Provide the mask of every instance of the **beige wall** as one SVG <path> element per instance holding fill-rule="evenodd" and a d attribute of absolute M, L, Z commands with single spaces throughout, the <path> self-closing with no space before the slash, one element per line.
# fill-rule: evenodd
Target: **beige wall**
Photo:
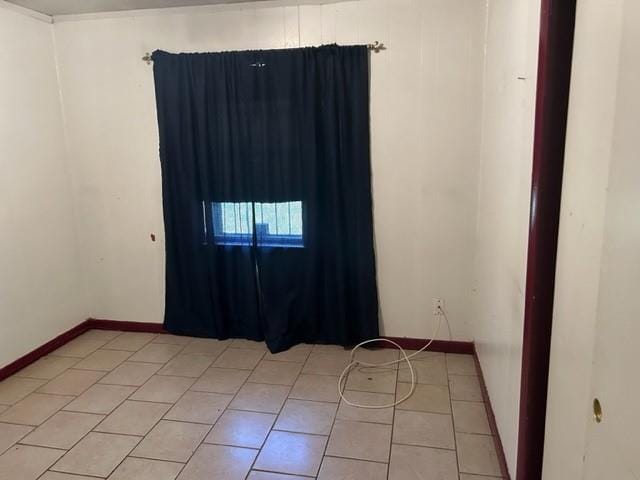
<path fill-rule="evenodd" d="M 482 142 L 480 159 L 476 252 L 474 331 L 476 346 L 511 474 L 515 474 L 518 420 L 527 243 L 537 62 L 537 47 L 539 20 L 539 0 L 489 0 L 489 7 L 484 74 L 484 104 L 482 124 Z"/>
<path fill-rule="evenodd" d="M 0 368 L 82 321 L 86 317 L 84 297 L 79 276 L 71 189 L 65 157 L 63 124 L 57 85 L 51 25 L 0 5 L 0 288 Z"/>
<path fill-rule="evenodd" d="M 164 297 L 164 247 L 157 131 L 151 67 L 139 60 L 143 53 L 158 48 L 173 51 L 210 51 L 234 49 L 291 47 L 336 42 L 343 44 L 383 41 L 389 50 L 372 55 L 371 97 L 373 182 L 378 273 L 384 335 L 429 337 L 433 327 L 431 298 L 443 297 L 455 340 L 472 340 L 474 316 L 470 304 L 477 194 L 477 173 L 480 127 L 483 49 L 486 6 L 484 1 L 365 0 L 356 2 L 299 6 L 272 2 L 160 12 L 61 18 L 55 25 L 62 90 L 66 110 L 75 199 L 78 209 L 83 275 L 90 289 L 91 316 L 115 319 L 162 322 Z M 156 244 L 149 240 L 150 231 L 159 234 Z"/>

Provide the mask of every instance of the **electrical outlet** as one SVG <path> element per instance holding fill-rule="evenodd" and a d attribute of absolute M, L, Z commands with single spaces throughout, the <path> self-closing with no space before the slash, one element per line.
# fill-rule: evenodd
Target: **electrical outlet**
<path fill-rule="evenodd" d="M 433 314 L 434 316 L 441 315 L 444 310 L 444 300 L 441 298 L 434 298 L 432 299 L 433 309 Z"/>

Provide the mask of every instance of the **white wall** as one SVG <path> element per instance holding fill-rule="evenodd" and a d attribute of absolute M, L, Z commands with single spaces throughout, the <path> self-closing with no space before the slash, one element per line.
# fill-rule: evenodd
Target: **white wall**
<path fill-rule="evenodd" d="M 0 126 L 0 368 L 82 321 L 86 316 L 83 291 L 79 280 L 71 187 L 65 157 L 64 135 L 54 56 L 51 25 L 19 13 L 0 5 Z"/>
<path fill-rule="evenodd" d="M 299 6 L 275 2 L 154 12 L 123 13 L 112 16 L 65 17 L 56 20 L 55 33 L 70 146 L 75 201 L 78 207 L 82 265 L 92 316 L 111 319 L 162 322 L 164 297 L 164 247 L 158 143 L 151 67 L 139 60 L 144 53 L 158 48 L 170 51 L 212 51 L 234 49 L 291 47 L 337 42 L 343 44 L 383 41 L 389 49 L 372 57 L 372 155 L 378 273 L 384 335 L 429 337 L 433 328 L 431 297 L 444 297 L 455 340 L 473 339 L 471 297 L 477 193 L 477 171 L 480 128 L 483 48 L 486 7 L 484 0 L 364 0 L 355 2 Z M 156 244 L 149 240 L 151 231 L 159 235 Z"/>
<path fill-rule="evenodd" d="M 640 387 L 636 371 L 640 304 L 638 295 L 640 252 L 640 225 L 636 211 L 640 200 L 638 150 L 638 127 L 640 63 L 638 59 L 640 6 L 635 0 L 617 0 L 605 3 L 597 0 L 579 0 L 578 4 L 564 180 L 554 313 L 544 466 L 544 479 L 584 478 L 589 479 L 612 478 L 623 480 L 637 478 L 640 473 L 640 450 L 638 442 L 631 440 L 640 426 L 637 404 Z M 599 397 L 604 407 L 604 423 L 597 425 L 592 422 L 591 403 L 593 396 Z"/>
<path fill-rule="evenodd" d="M 476 346 L 504 448 L 509 470 L 514 476 L 517 448 L 517 442 L 526 266 L 536 80 L 539 18 L 539 0 L 489 0 L 489 7 L 484 78 L 484 105 L 482 123 L 482 136 L 477 233 L 475 287 L 474 331 Z"/>

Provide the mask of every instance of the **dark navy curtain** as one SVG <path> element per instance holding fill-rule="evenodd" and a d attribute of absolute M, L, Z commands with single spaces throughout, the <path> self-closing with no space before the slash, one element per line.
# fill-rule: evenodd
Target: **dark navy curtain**
<path fill-rule="evenodd" d="M 280 351 L 303 341 L 347 345 L 378 336 L 378 308 L 373 237 L 369 119 L 369 52 L 365 46 L 331 47 L 215 53 L 173 54 L 157 50 L 153 56 L 160 143 L 166 247 L 166 291 L 165 328 L 173 333 L 220 338 L 238 337 L 265 341 L 272 352 Z"/>

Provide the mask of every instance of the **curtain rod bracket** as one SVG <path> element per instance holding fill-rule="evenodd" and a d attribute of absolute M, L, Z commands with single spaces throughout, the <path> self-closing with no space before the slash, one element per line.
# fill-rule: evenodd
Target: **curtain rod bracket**
<path fill-rule="evenodd" d="M 144 61 L 149 65 L 152 63 L 152 57 L 150 53 L 148 52 L 146 52 L 142 59 Z"/>
<path fill-rule="evenodd" d="M 383 50 L 386 50 L 386 46 L 382 43 L 376 40 L 371 44 L 367 45 L 369 49 L 376 53 L 378 53 Z"/>

